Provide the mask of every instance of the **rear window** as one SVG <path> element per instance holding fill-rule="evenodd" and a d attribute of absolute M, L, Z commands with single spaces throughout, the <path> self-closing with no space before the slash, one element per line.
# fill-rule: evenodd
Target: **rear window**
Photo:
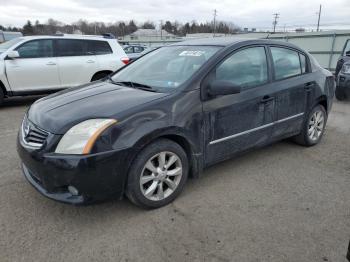
<path fill-rule="evenodd" d="M 80 56 L 87 55 L 87 42 L 82 40 L 66 39 L 60 39 L 56 41 L 57 45 L 57 50 L 58 56 Z"/>
<path fill-rule="evenodd" d="M 111 54 L 112 50 L 108 42 L 104 41 L 92 40 L 85 40 L 65 39 L 61 39 L 57 40 L 57 50 L 58 56 L 79 56 L 94 55 L 98 55 Z"/>
<path fill-rule="evenodd" d="M 88 43 L 88 52 L 97 55 L 111 54 L 112 52 L 112 50 L 108 42 L 104 41 L 97 41 L 89 40 Z"/>
<path fill-rule="evenodd" d="M 295 51 L 289 49 L 277 47 L 271 47 L 271 50 L 273 61 L 275 72 L 275 76 L 276 80 L 287 78 L 294 76 L 300 75 L 302 73 L 301 70 L 301 65 L 299 57 L 299 53 Z"/>
<path fill-rule="evenodd" d="M 305 55 L 299 53 L 300 59 L 300 61 L 302 73 L 305 73 L 306 71 L 306 59 Z"/>

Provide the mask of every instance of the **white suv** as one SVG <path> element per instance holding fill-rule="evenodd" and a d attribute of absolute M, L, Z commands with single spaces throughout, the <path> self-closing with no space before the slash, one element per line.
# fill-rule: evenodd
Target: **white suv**
<path fill-rule="evenodd" d="M 98 36 L 56 35 L 54 36 L 41 36 L 19 37 L 4 43 L 0 44 L 0 105 L 5 97 L 20 95 L 27 95 L 54 92 L 58 90 L 83 84 L 100 79 L 115 71 L 128 63 L 129 59 L 115 38 L 108 35 Z"/>

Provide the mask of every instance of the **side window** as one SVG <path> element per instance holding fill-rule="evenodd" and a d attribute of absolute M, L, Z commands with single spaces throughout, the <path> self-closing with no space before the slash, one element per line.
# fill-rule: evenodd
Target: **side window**
<path fill-rule="evenodd" d="M 300 61 L 301 69 L 302 73 L 305 73 L 306 71 L 306 59 L 305 55 L 304 55 L 300 53 L 299 52 Z"/>
<path fill-rule="evenodd" d="M 92 41 L 88 41 L 88 45 L 89 45 L 88 49 L 88 53 L 91 54 L 99 55 L 110 54 L 112 53 L 112 50 L 108 42 L 104 41 L 96 41 L 90 40 Z"/>
<path fill-rule="evenodd" d="M 350 52 L 350 39 L 348 39 L 346 43 L 344 51 L 343 56 L 346 56 L 346 53 L 349 52 Z"/>
<path fill-rule="evenodd" d="M 16 49 L 18 52 L 21 58 L 33 58 L 48 57 L 52 57 L 53 55 L 53 47 L 52 40 L 34 40 L 26 43 L 25 43 Z"/>
<path fill-rule="evenodd" d="M 58 56 L 79 56 L 88 55 L 87 46 L 87 41 L 70 39 L 58 39 L 57 42 L 57 50 Z"/>
<path fill-rule="evenodd" d="M 134 48 L 134 52 L 137 53 L 141 53 L 144 49 L 141 47 L 135 46 Z"/>
<path fill-rule="evenodd" d="M 299 75 L 302 73 L 301 70 L 301 66 L 298 52 L 289 49 L 277 47 L 271 47 L 271 51 L 273 60 L 276 81 L 277 80 Z"/>
<path fill-rule="evenodd" d="M 124 50 L 126 54 L 133 53 L 134 51 L 133 52 L 133 47 L 131 46 L 127 46 L 129 47 L 125 47 Z"/>
<path fill-rule="evenodd" d="M 236 85 L 240 86 L 243 88 L 251 87 L 263 84 L 268 81 L 267 64 L 265 49 L 264 47 L 252 47 L 237 52 L 232 55 L 228 58 L 221 64 L 217 67 L 216 72 L 216 79 L 219 80 L 230 81 Z"/>

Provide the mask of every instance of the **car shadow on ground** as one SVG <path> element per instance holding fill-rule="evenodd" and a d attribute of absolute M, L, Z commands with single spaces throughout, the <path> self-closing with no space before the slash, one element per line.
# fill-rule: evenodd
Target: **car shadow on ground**
<path fill-rule="evenodd" d="M 82 224 L 87 227 L 94 225 L 98 221 L 101 223 L 115 219 L 126 219 L 143 215 L 155 212 L 165 213 L 171 210 L 178 210 L 176 201 L 163 208 L 150 210 L 143 209 L 134 205 L 125 197 L 121 200 L 111 200 L 94 204 L 77 206 L 61 203 L 45 198 L 33 189 L 29 189 L 30 185 L 27 185 L 30 192 L 30 199 L 26 198 L 23 201 L 34 202 L 38 201 L 42 203 L 36 207 L 38 213 L 46 214 L 48 220 L 54 220 L 58 215 L 64 220 L 68 220 L 72 223 L 81 225 Z M 185 189 L 179 197 L 191 199 L 191 195 L 199 193 L 203 186 L 214 185 L 220 183 L 218 175 L 223 179 L 227 176 L 241 176 L 240 172 L 236 172 L 240 167 L 248 164 L 253 160 L 263 157 L 266 153 L 266 151 L 271 152 L 278 150 L 299 150 L 302 148 L 289 140 L 284 141 L 269 145 L 263 148 L 246 153 L 212 166 L 206 169 L 200 179 L 196 179 L 190 178 L 187 182 Z M 232 172 L 224 172 L 224 170 L 232 170 Z M 102 217 L 97 214 L 104 214 Z M 90 217 L 95 219 L 86 219 Z"/>
<path fill-rule="evenodd" d="M 0 109 L 3 109 L 11 107 L 24 106 L 29 106 L 37 100 L 43 97 L 42 95 L 38 95 L 34 96 L 28 96 L 16 97 L 6 98 L 3 103 L 0 107 Z"/>

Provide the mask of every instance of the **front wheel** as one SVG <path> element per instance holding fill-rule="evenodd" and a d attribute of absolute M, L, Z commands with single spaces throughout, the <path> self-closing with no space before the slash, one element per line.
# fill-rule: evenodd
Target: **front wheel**
<path fill-rule="evenodd" d="M 337 100 L 342 101 L 346 98 L 344 90 L 343 90 L 338 87 L 337 89 L 336 87 L 335 95 L 337 99 Z"/>
<path fill-rule="evenodd" d="M 297 136 L 295 137 L 295 141 L 299 144 L 306 146 L 312 146 L 318 144 L 323 136 L 327 120 L 327 115 L 326 111 L 322 105 L 316 105 L 309 113 L 306 119 L 305 119 L 301 133 Z"/>
<path fill-rule="evenodd" d="M 168 204 L 174 200 L 181 192 L 184 186 L 188 176 L 188 160 L 185 152 L 181 146 L 170 140 L 166 139 L 162 139 L 154 142 L 142 150 L 133 162 L 128 176 L 127 193 L 128 198 L 135 204 L 145 208 L 157 208 Z"/>
<path fill-rule="evenodd" d="M 4 93 L 2 89 L 0 87 L 0 107 L 2 105 L 4 98 Z"/>

